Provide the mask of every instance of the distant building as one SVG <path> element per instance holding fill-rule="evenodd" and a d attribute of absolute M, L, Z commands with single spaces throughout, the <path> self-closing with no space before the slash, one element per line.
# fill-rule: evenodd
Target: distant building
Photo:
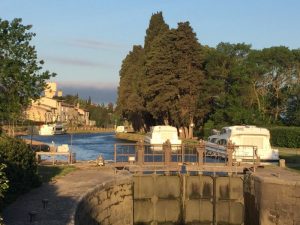
<path fill-rule="evenodd" d="M 89 112 L 85 110 L 80 108 L 79 103 L 75 106 L 67 104 L 62 101 L 58 99 L 55 99 L 57 87 L 55 83 L 47 83 L 47 87 L 45 90 L 45 96 L 37 100 L 32 102 L 30 106 L 26 111 L 26 118 L 35 122 L 46 123 L 51 123 L 60 122 L 65 123 L 70 125 L 74 125 L 79 126 L 77 125 L 89 126 L 92 124 L 89 120 Z M 58 91 L 58 95 L 62 96 L 62 91 Z"/>

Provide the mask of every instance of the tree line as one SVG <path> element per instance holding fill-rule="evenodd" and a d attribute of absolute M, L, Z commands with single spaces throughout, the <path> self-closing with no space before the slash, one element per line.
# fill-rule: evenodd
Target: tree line
<path fill-rule="evenodd" d="M 100 104 L 96 104 L 92 102 L 92 98 L 90 96 L 87 100 L 79 97 L 78 94 L 74 95 L 69 94 L 64 96 L 58 97 L 56 96 L 55 98 L 60 100 L 67 104 L 75 106 L 79 103 L 80 108 L 87 110 L 89 113 L 89 119 L 95 121 L 97 127 L 108 128 L 113 128 L 115 124 L 119 123 L 119 118 L 115 113 L 114 104 L 112 103 L 111 102 L 105 105 L 104 103 Z"/>
<path fill-rule="evenodd" d="M 177 28 L 170 28 L 165 22 L 161 11 L 152 15 L 145 36 L 144 46 L 135 45 L 122 62 L 120 73 L 120 81 L 118 89 L 117 109 L 121 116 L 131 122 L 135 131 L 147 131 L 151 126 L 160 124 L 171 125 L 181 128 L 184 137 L 191 137 L 191 129 L 194 125 L 198 131 L 203 131 L 203 127 L 220 127 L 226 125 L 246 124 L 259 125 L 282 124 L 300 126 L 300 49 L 290 49 L 284 46 L 278 46 L 261 49 L 253 49 L 250 44 L 240 43 L 234 44 L 221 42 L 215 47 L 211 47 L 200 44 L 189 22 L 179 22 Z"/>

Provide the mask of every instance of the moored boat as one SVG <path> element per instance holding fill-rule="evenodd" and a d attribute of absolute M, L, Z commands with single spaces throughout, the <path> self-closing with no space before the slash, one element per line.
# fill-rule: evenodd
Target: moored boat
<path fill-rule="evenodd" d="M 168 140 L 169 140 L 172 146 L 172 150 L 177 150 L 179 145 L 183 144 L 182 143 L 182 141 L 178 138 L 178 134 L 177 129 L 176 127 L 161 125 L 157 126 L 155 126 L 151 127 L 151 129 L 149 133 L 145 136 L 144 141 L 146 144 L 150 144 L 151 145 L 153 150 L 162 150 L 162 145 Z"/>
<path fill-rule="evenodd" d="M 230 142 L 236 146 L 233 153 L 233 158 L 237 161 L 245 161 L 254 159 L 258 158 L 263 161 L 278 161 L 279 157 L 278 150 L 271 147 L 270 142 L 270 133 L 268 129 L 254 126 L 231 126 L 227 127 L 223 127 L 220 133 L 209 136 L 208 140 L 206 143 L 206 151 L 208 152 L 227 155 L 226 154 L 227 149 L 226 145 Z"/>
<path fill-rule="evenodd" d="M 45 124 L 41 126 L 39 130 L 39 135 L 45 136 L 49 136 L 54 135 L 54 126 L 52 125 Z"/>

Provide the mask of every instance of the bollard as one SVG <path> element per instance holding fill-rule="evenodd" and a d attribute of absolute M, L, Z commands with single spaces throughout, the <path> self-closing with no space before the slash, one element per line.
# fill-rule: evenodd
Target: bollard
<path fill-rule="evenodd" d="M 29 217 L 29 221 L 30 223 L 33 222 L 36 218 L 37 212 L 35 211 L 31 211 L 28 213 Z"/>
<path fill-rule="evenodd" d="M 285 159 L 280 159 L 279 162 L 279 167 L 284 168 L 285 168 Z"/>
<path fill-rule="evenodd" d="M 43 209 L 47 208 L 49 200 L 47 199 L 42 199 Z"/>

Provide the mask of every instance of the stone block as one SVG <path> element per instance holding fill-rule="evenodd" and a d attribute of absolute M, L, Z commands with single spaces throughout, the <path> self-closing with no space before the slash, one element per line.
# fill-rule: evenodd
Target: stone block
<path fill-rule="evenodd" d="M 208 200 L 199 199 L 195 200 L 190 200 L 186 201 L 185 205 L 186 207 L 184 212 L 185 214 L 184 219 L 185 217 L 185 223 L 196 223 L 211 224 L 213 221 L 213 206 L 212 202 Z"/>
<path fill-rule="evenodd" d="M 244 220 L 244 208 L 243 204 L 239 202 L 223 201 L 218 201 L 216 207 L 216 222 L 219 224 L 243 224 Z"/>
<path fill-rule="evenodd" d="M 181 193 L 181 188 L 180 177 L 178 176 L 157 176 L 154 188 L 155 188 L 155 194 L 158 198 L 171 199 L 179 198 Z"/>
<path fill-rule="evenodd" d="M 187 176 L 186 179 L 186 197 L 190 199 L 195 199 L 202 198 L 211 199 L 213 196 L 213 178 L 208 176 Z"/>
<path fill-rule="evenodd" d="M 135 176 L 133 177 L 134 183 L 134 199 L 137 199 L 150 198 L 153 196 L 154 192 L 154 180 L 152 176 Z"/>
<path fill-rule="evenodd" d="M 135 200 L 134 203 L 134 223 L 149 223 L 154 220 L 153 215 L 153 209 L 154 209 L 153 205 L 150 200 Z"/>
<path fill-rule="evenodd" d="M 181 209 L 180 208 L 180 202 L 177 200 L 158 200 L 155 211 L 156 211 L 156 221 L 159 223 L 167 222 L 171 222 L 174 223 L 179 222 L 179 217 Z"/>

